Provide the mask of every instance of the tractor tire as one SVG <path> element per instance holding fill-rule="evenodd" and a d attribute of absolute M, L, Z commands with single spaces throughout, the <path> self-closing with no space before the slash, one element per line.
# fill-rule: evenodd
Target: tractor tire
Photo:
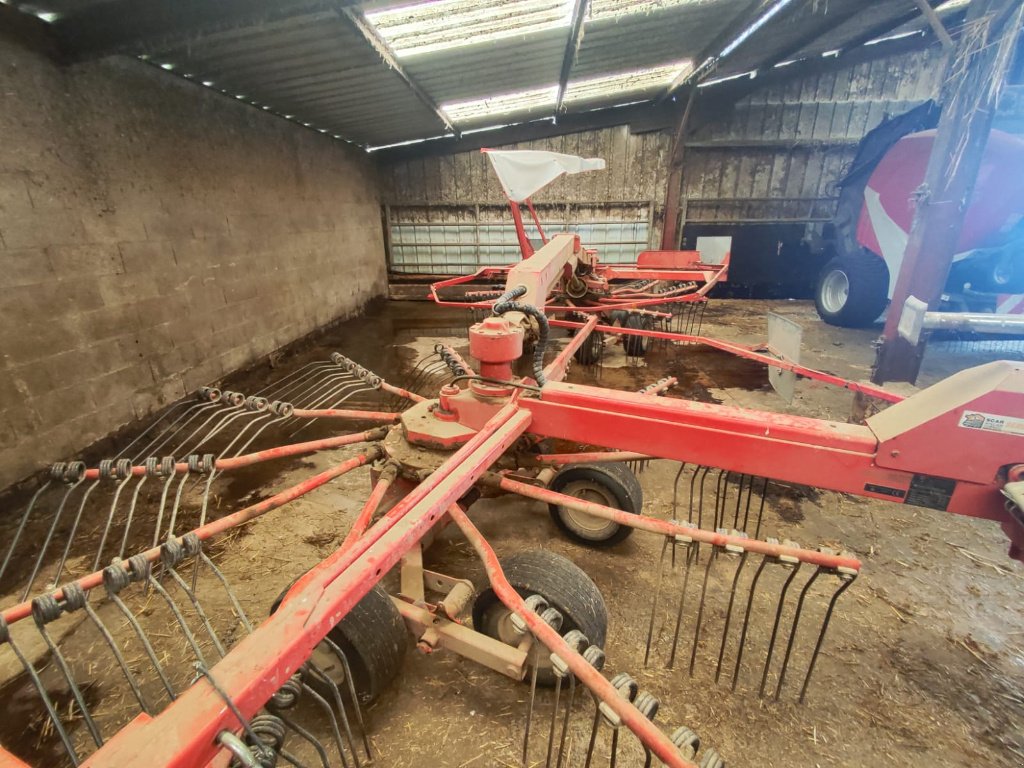
<path fill-rule="evenodd" d="M 622 463 L 570 464 L 558 472 L 549 484 L 548 489 L 587 501 L 591 501 L 625 511 L 631 514 L 641 514 L 643 502 L 643 493 L 636 475 Z M 576 512 L 555 504 L 548 504 L 551 517 L 560 530 L 577 543 L 593 546 L 611 546 L 621 542 L 631 535 L 634 529 L 614 522 Z"/>
<path fill-rule="evenodd" d="M 328 634 L 328 638 L 340 648 L 348 662 L 357 696 L 363 705 L 374 702 L 398 675 L 410 643 L 410 636 L 400 614 L 387 593 L 379 586 L 374 586 Z M 324 672 L 345 692 L 344 667 L 334 651 L 326 644 L 322 643 L 315 649 L 313 658 Z M 311 676 L 307 681 L 310 686 L 322 694 L 328 686 L 323 681 Z M 297 579 L 284 589 L 271 606 L 270 614 L 275 612 Z"/>
<path fill-rule="evenodd" d="M 586 636 L 590 644 L 603 648 L 606 640 L 608 619 L 606 604 L 599 589 L 586 573 L 567 558 L 545 550 L 529 550 L 501 558 L 500 563 L 507 580 L 523 598 L 536 594 L 543 596 L 564 617 L 558 632 L 563 635 L 573 629 L 578 629 Z M 478 631 L 511 645 L 518 645 L 519 639 L 510 633 L 509 621 L 511 614 L 489 586 L 479 593 L 472 607 L 473 627 Z M 538 685 L 553 687 L 556 678 L 551 669 L 548 655 L 541 646 L 537 663 Z"/>
<path fill-rule="evenodd" d="M 599 332 L 593 331 L 576 351 L 573 356 L 576 361 L 582 365 L 587 366 L 591 366 L 597 364 L 601 359 L 603 348 L 603 335 Z"/>
<path fill-rule="evenodd" d="M 644 357 L 650 340 L 648 337 L 629 335 L 623 335 L 623 346 L 627 356 L 634 357 Z M 650 316 L 646 315 L 630 314 L 622 325 L 625 328 L 637 330 L 651 330 L 653 326 L 653 322 Z"/>
<path fill-rule="evenodd" d="M 818 314 L 827 323 L 836 326 L 854 328 L 870 326 L 884 311 L 888 302 L 888 269 L 882 258 L 866 251 L 834 257 L 823 268 L 818 279 L 815 292 L 815 302 Z"/>

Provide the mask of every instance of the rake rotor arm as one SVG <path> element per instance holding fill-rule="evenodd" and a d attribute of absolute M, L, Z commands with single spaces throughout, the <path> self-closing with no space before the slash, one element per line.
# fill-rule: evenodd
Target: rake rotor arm
<path fill-rule="evenodd" d="M 977 399 L 958 408 L 947 404 L 945 412 L 935 404 L 945 400 L 926 390 L 888 409 L 864 426 L 674 399 L 667 399 L 574 384 L 548 383 L 539 398 L 524 398 L 521 405 L 532 413 L 531 434 L 587 443 L 598 433 L 613 449 L 642 452 L 665 459 L 716 466 L 737 473 L 760 476 L 899 503 L 908 503 L 1001 522 L 1010 539 L 1018 545 L 1024 542 L 1024 527 L 1004 508 L 1000 473 L 1021 437 L 978 430 L 955 433 L 957 421 L 973 410 L 1012 413 L 1020 409 L 1024 393 L 1015 391 L 1016 381 L 1003 384 L 996 370 L 991 392 L 983 392 L 983 384 L 976 385 Z M 937 440 L 970 439 L 972 459 L 953 467 L 939 466 L 933 450 Z M 978 374 L 967 371 L 937 385 L 955 392 L 964 385 L 956 378 Z M 901 431 L 875 432 L 902 420 L 908 425 Z M 1013 375 L 1024 376 L 1024 368 Z"/>

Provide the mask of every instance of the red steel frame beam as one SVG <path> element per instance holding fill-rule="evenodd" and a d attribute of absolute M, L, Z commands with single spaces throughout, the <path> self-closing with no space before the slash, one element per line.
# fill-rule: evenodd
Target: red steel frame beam
<path fill-rule="evenodd" d="M 593 330 L 613 334 L 641 336 L 683 343 L 701 344 L 770 366 L 795 373 L 801 376 L 894 403 L 902 401 L 904 397 L 877 386 L 850 381 L 831 374 L 770 356 L 757 351 L 755 347 L 728 342 L 708 337 L 650 330 L 634 329 L 598 324 Z M 549 320 L 550 326 L 577 329 L 584 328 L 584 323 L 562 320 Z"/>
<path fill-rule="evenodd" d="M 387 432 L 382 427 L 362 432 L 280 446 L 231 458 L 219 459 L 214 460 L 214 469 L 221 471 L 228 471 L 275 459 L 296 456 L 349 445 L 383 439 Z M 176 462 L 175 467 L 175 474 L 185 474 L 188 470 L 188 462 Z M 132 476 L 142 476 L 147 473 L 144 465 L 134 465 L 131 470 Z M 84 479 L 97 479 L 99 475 L 99 468 L 86 469 Z M 400 414 L 388 414 L 395 416 L 395 422 L 400 418 Z"/>
<path fill-rule="evenodd" d="M 660 398 L 581 385 L 552 382 L 544 387 L 541 399 L 523 398 L 521 406 L 532 413 L 531 434 L 586 443 L 598 433 L 611 447 L 626 451 L 642 451 L 656 457 L 723 468 L 727 470 L 895 502 L 902 501 L 886 490 L 908 491 L 915 472 L 880 468 L 875 462 L 878 440 L 867 426 L 838 423 L 797 416 L 674 399 Z M 1006 522 L 1007 517 L 994 473 L 991 483 L 958 482 L 947 507 L 948 512 Z"/>

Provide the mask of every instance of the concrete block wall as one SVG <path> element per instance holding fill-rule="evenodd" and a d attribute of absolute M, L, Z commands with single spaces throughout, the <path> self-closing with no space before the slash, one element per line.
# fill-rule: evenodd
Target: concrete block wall
<path fill-rule="evenodd" d="M 333 320 L 353 314 L 387 288 L 375 169 L 363 152 L 190 83 L 138 60 L 119 58 L 61 68 L 40 50 L 0 32 L 0 488 L 76 451 L 121 426 Z"/>

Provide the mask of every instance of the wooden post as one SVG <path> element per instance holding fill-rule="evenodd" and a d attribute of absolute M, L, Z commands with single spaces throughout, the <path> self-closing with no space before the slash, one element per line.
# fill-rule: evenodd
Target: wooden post
<path fill-rule="evenodd" d="M 1024 12 L 1019 0 L 973 0 L 961 34 L 957 52 L 950 62 L 943 91 L 943 109 L 923 183 L 918 191 L 914 219 L 877 354 L 872 380 L 876 383 L 891 381 L 916 382 L 926 344 L 912 345 L 898 335 L 897 327 L 904 302 L 910 294 L 927 303 L 930 309 L 937 309 L 959 239 L 990 130 L 1001 85 L 1007 71 Z"/>
<path fill-rule="evenodd" d="M 661 250 L 673 250 L 679 247 L 679 215 L 686 133 L 696 96 L 697 88 L 692 86 L 687 97 L 686 104 L 675 133 L 670 156 L 664 212 L 664 219 L 661 246 Z"/>

